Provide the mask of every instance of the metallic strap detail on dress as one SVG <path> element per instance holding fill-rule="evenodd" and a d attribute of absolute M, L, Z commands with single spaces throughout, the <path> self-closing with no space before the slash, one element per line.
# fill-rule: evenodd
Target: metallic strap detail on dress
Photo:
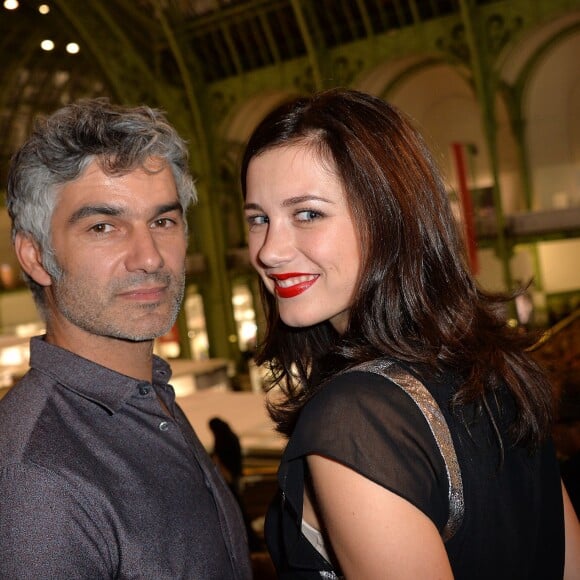
<path fill-rule="evenodd" d="M 319 571 L 319 576 L 325 580 L 340 580 L 344 578 L 343 576 L 337 576 L 335 572 L 329 571 Z"/>
<path fill-rule="evenodd" d="M 448 520 L 441 534 L 443 541 L 448 541 L 456 532 L 461 524 L 464 513 L 464 498 L 461 474 L 451 435 L 446 421 L 436 401 L 424 385 L 416 378 L 393 362 L 379 359 L 359 365 L 348 370 L 371 372 L 388 378 L 406 392 L 415 402 L 427 421 L 444 461 L 449 485 L 449 511 Z"/>

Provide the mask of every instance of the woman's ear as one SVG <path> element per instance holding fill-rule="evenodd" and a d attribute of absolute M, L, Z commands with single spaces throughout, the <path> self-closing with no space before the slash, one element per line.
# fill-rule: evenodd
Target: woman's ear
<path fill-rule="evenodd" d="M 21 266 L 25 273 L 37 283 L 42 286 L 49 286 L 53 283 L 51 277 L 42 264 L 42 253 L 38 244 L 31 236 L 18 232 L 15 237 L 14 244 L 15 252 Z"/>

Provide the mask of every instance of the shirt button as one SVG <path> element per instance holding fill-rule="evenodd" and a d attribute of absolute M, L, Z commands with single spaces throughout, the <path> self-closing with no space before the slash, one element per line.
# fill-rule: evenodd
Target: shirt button
<path fill-rule="evenodd" d="M 169 428 L 169 423 L 166 421 L 162 421 L 159 425 L 159 429 L 162 431 L 167 431 Z"/>
<path fill-rule="evenodd" d="M 140 386 L 139 389 L 139 393 L 144 396 L 150 393 L 150 387 L 148 386 Z"/>

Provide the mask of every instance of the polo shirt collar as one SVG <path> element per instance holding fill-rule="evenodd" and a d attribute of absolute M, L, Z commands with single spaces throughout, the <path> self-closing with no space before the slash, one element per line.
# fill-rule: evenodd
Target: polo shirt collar
<path fill-rule="evenodd" d="M 30 344 L 30 367 L 42 373 L 50 376 L 64 386 L 80 395 L 102 406 L 112 413 L 118 411 L 128 398 L 134 395 L 136 388 L 144 382 L 109 369 L 60 347 L 47 343 L 44 336 L 32 337 Z M 154 355 L 153 360 L 153 384 L 166 386 L 171 376 L 170 366 L 162 359 Z"/>

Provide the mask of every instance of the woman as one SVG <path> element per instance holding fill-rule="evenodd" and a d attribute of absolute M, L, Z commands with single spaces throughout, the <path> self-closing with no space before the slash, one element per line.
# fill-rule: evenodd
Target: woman
<path fill-rule="evenodd" d="M 266 117 L 251 136 L 241 166 L 251 262 L 259 274 L 268 325 L 257 363 L 268 363 L 284 397 L 269 409 L 279 431 L 290 437 L 279 470 L 280 493 L 267 515 L 266 538 L 280 578 L 467 578 L 554 578 L 571 577 L 579 570 L 580 526 L 561 484 L 556 458 L 549 436 L 552 404 L 550 386 L 525 352 L 530 340 L 506 326 L 503 314 L 506 299 L 479 291 L 469 271 L 442 181 L 421 138 L 401 113 L 377 98 L 354 91 L 336 89 L 285 104 Z"/>

